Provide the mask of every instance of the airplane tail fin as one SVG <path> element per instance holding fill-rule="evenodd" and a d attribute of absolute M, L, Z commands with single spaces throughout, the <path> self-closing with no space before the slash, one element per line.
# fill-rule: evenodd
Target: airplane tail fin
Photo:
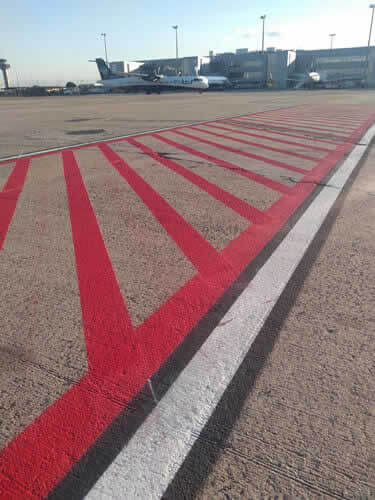
<path fill-rule="evenodd" d="M 105 62 L 102 58 L 96 58 L 95 61 L 97 65 L 98 69 L 99 72 L 102 80 L 106 80 L 111 78 L 113 75 L 112 71 Z"/>

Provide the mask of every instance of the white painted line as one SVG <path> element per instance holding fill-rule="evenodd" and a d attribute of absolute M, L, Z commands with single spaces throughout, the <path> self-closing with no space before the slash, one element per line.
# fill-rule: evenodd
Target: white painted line
<path fill-rule="evenodd" d="M 365 145 L 357 146 L 330 180 L 330 187 L 324 187 L 293 228 L 259 271 L 253 280 L 233 305 L 222 320 L 223 326 L 215 328 L 204 344 L 142 425 L 87 495 L 86 499 L 120 499 L 124 498 L 157 499 L 163 495 L 198 437 L 249 350 L 252 344 L 342 190 L 375 135 L 374 125 L 360 142 Z"/>
<path fill-rule="evenodd" d="M 5 157 L 0 157 L 0 163 L 27 157 L 32 157 L 40 154 L 44 154 L 62 151 L 68 149 L 98 144 L 98 143 L 103 142 L 119 140 L 131 137 L 135 137 L 143 134 L 160 132 L 174 129 L 180 127 L 188 127 L 208 123 L 212 123 L 239 117 L 264 113 L 277 110 L 294 108 L 303 105 L 298 105 L 296 106 L 291 106 L 274 108 L 259 112 L 246 114 L 241 114 L 229 117 L 220 118 L 208 121 L 206 120 L 197 122 L 189 123 L 162 128 L 145 131 L 142 131 L 125 135 L 105 138 L 92 141 L 63 146 L 56 147 L 32 152 L 21 154 Z"/>

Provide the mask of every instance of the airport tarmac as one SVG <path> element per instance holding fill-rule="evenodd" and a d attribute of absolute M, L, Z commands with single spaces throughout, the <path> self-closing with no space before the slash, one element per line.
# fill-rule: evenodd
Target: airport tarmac
<path fill-rule="evenodd" d="M 355 196 L 340 226 L 333 216 L 332 234 L 318 232 L 317 241 L 328 238 L 320 259 L 304 259 L 300 295 L 290 294 L 281 311 L 268 299 L 271 327 L 246 335 L 256 309 L 245 312 L 240 329 L 225 316 L 255 284 L 261 268 L 271 261 L 318 196 L 336 188 L 330 185 L 330 176 L 339 172 L 358 148 L 364 153 L 363 135 L 375 121 L 374 91 L 316 91 L 312 92 L 239 92 L 196 94 L 136 95 L 0 99 L 8 118 L 0 144 L 1 157 L 19 156 L 0 163 L 0 262 L 3 285 L 0 294 L 1 328 L 0 493 L 6 498 L 81 498 L 121 498 L 124 490 L 131 497 L 258 497 L 276 494 L 352 496 L 374 493 L 371 477 L 363 472 L 371 456 L 371 389 L 359 375 L 360 368 L 371 373 L 367 357 L 345 371 L 347 361 L 359 358 L 357 345 L 348 341 L 366 330 L 366 353 L 372 344 L 367 307 L 353 307 L 370 301 L 371 289 L 360 285 L 373 248 L 369 219 L 372 209 L 372 152 L 363 169 L 365 179 L 346 197 Z M 232 349 L 220 349 L 216 331 L 233 333 Z M 225 389 L 241 364 L 230 395 L 237 402 L 227 405 Z M 200 355 L 206 360 L 193 370 L 188 384 L 180 385 Z M 255 354 L 245 355 L 259 331 Z M 316 414 L 324 414 L 326 425 L 321 433 Z M 57 147 L 66 149 L 29 155 L 24 154 Z M 219 372 L 219 382 L 203 384 Z M 213 418 L 206 423 L 224 394 L 222 402 Z M 342 264 L 351 255 L 354 267 Z M 362 458 L 358 458 L 356 442 L 361 444 Z M 348 446 L 347 433 L 357 437 Z M 300 441 L 294 447 L 286 446 L 292 439 Z"/>
<path fill-rule="evenodd" d="M 1 98 L 0 105 L 2 119 L 0 123 L 0 158 L 55 147 L 119 136 L 194 122 L 217 119 L 247 112 L 252 113 L 274 108 L 317 103 L 346 104 L 352 101 L 358 104 L 372 104 L 374 99 L 374 91 L 338 91 L 334 90 L 320 91 L 294 91 L 247 92 L 241 91 L 196 93 L 169 93 L 158 95 L 130 94 L 110 95 L 60 96 L 24 98 Z"/>

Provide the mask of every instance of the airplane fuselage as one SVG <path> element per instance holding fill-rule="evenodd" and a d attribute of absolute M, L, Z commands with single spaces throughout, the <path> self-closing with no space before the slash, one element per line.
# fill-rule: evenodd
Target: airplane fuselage
<path fill-rule="evenodd" d="M 208 88 L 208 82 L 206 77 L 196 76 L 161 76 L 154 81 L 139 77 L 131 76 L 127 77 L 110 78 L 98 81 L 99 84 L 109 88 L 121 88 L 125 90 L 140 89 L 152 90 L 165 89 L 181 89 L 204 90 Z"/>

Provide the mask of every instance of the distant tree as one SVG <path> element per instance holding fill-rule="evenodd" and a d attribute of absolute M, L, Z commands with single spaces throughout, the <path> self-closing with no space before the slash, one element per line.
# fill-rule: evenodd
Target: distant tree
<path fill-rule="evenodd" d="M 67 81 L 66 88 L 75 88 L 77 85 L 73 82 L 69 81 L 68 83 Z"/>

